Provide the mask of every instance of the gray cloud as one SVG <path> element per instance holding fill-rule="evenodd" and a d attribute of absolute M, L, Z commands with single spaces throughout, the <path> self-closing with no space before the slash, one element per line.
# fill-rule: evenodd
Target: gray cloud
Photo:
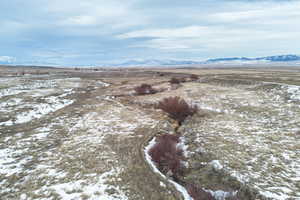
<path fill-rule="evenodd" d="M 234 56 L 256 56 L 286 53 L 300 53 L 299 47 L 300 27 L 297 25 L 300 19 L 300 1 L 242 1 L 208 0 L 200 1 L 192 0 L 187 2 L 179 0 L 154 1 L 132 0 L 125 1 L 117 0 L 108 1 L 100 0 L 81 1 L 69 0 L 42 0 L 38 1 L 32 0 L 22 1 L 12 0 L 0 2 L 0 42 L 1 46 L 0 55 L 8 55 L 12 57 L 17 57 L 19 62 L 26 62 L 33 60 L 44 61 L 63 65 L 82 64 L 98 64 L 136 58 L 172 58 L 197 59 L 211 57 Z"/>

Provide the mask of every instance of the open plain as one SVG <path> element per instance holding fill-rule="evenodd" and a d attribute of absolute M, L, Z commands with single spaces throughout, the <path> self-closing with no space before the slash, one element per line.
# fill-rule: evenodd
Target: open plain
<path fill-rule="evenodd" d="M 293 200 L 300 199 L 300 68 L 230 68 L 226 69 L 174 68 L 86 69 L 54 68 L 0 67 L 0 200 L 23 199 L 55 199 L 148 200 L 167 200 L 184 199 L 182 192 L 171 182 L 155 171 L 148 159 L 145 149 L 154 137 L 163 133 L 173 133 L 176 128 L 176 123 L 160 110 L 155 107 L 156 103 L 166 97 L 177 96 L 185 99 L 189 104 L 197 105 L 199 112 L 185 120 L 179 128 L 185 152 L 186 168 L 183 180 L 196 183 L 212 193 L 217 200 L 230 199 L 219 194 L 236 193 L 239 199 L 245 200 L 266 199 L 285 200 L 289 199 Z M 133 88 L 144 83 L 150 84 L 159 92 L 147 95 L 136 95 Z M 168 82 L 173 77 L 186 80 L 175 87 Z M 199 75 L 199 79 L 195 80 L 190 79 L 191 74 Z"/>

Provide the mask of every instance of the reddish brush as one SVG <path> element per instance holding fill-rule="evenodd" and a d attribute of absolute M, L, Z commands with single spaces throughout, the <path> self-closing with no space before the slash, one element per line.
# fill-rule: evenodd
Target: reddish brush
<path fill-rule="evenodd" d="M 169 82 L 172 84 L 180 84 L 181 80 L 180 82 L 180 79 L 173 77 Z"/>
<path fill-rule="evenodd" d="M 136 94 L 140 95 L 153 94 L 157 93 L 157 90 L 153 89 L 151 85 L 147 84 L 143 84 L 141 85 L 134 88 L 134 89 L 136 93 Z"/>
<path fill-rule="evenodd" d="M 158 103 L 157 108 L 158 108 L 164 111 L 169 114 L 169 115 L 172 119 L 176 120 L 180 123 L 181 123 L 187 118 L 185 117 L 191 116 L 197 112 L 198 110 L 197 106 L 189 106 L 184 99 L 179 98 L 181 97 L 175 96 L 177 97 L 169 97 L 164 99 Z"/>
<path fill-rule="evenodd" d="M 190 79 L 194 80 L 198 80 L 199 79 L 198 75 L 192 74 L 191 76 L 190 74 Z"/>
<path fill-rule="evenodd" d="M 157 143 L 149 150 L 149 154 L 154 162 L 156 163 L 159 170 L 163 172 L 163 173 L 167 173 L 169 171 L 173 172 L 172 173 L 174 178 L 175 178 L 182 173 L 183 167 L 181 160 L 183 157 L 183 150 L 176 146 L 179 141 L 179 136 L 168 134 L 164 134 L 164 135 L 157 137 L 156 141 Z"/>
<path fill-rule="evenodd" d="M 188 184 L 186 188 L 190 196 L 195 200 L 215 200 L 215 198 L 208 192 L 207 192 L 201 188 L 197 186 L 194 184 Z"/>
<path fill-rule="evenodd" d="M 186 78 L 182 77 L 184 78 L 178 79 L 181 81 L 179 82 L 185 83 L 183 82 L 187 82 Z"/>

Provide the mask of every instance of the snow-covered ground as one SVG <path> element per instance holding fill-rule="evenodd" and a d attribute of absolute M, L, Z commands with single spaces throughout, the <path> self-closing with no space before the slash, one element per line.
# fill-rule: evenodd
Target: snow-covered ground
<path fill-rule="evenodd" d="M 118 184 L 123 180 L 119 177 L 127 167 L 125 163 L 119 162 L 124 158 L 116 152 L 109 143 L 111 139 L 120 141 L 124 138 L 134 137 L 135 130 L 144 126 L 153 127 L 157 123 L 147 115 L 138 110 L 134 110 L 104 95 L 102 89 L 110 85 L 100 81 L 73 79 L 51 79 L 42 81 L 23 78 L 15 81 L 24 85 L 15 85 L 11 82 L 9 88 L 5 88 L 5 92 L 1 92 L 0 103 L 1 120 L 0 129 L 0 196 L 5 199 L 22 199 L 26 200 L 37 199 L 55 199 L 70 200 L 81 199 L 126 200 L 130 199 L 127 194 L 126 184 Z M 87 84 L 95 89 L 99 88 L 99 96 L 88 98 L 90 94 L 86 93 Z M 80 99 L 81 94 L 88 94 Z M 77 105 L 72 104 L 74 101 Z"/>
<path fill-rule="evenodd" d="M 237 86 L 201 85 L 188 94 L 190 101 L 197 103 L 200 108 L 211 111 L 215 113 L 214 117 L 209 117 L 202 121 L 188 123 L 182 130 L 189 139 L 189 141 L 197 144 L 196 147 L 201 147 L 202 151 L 214 154 L 221 166 L 230 174 L 243 183 L 256 189 L 263 195 L 272 199 L 283 200 L 289 198 L 295 199 L 300 198 L 299 178 L 300 176 L 300 149 L 297 131 L 299 131 L 300 115 L 299 86 L 289 85 L 262 83 L 260 86 L 254 85 L 235 87 Z M 200 97 L 196 94 L 203 94 Z"/>
<path fill-rule="evenodd" d="M 68 148 L 82 148 L 93 145 L 93 143 L 101 143 L 100 137 L 104 138 L 107 132 L 114 133 L 112 129 L 122 130 L 124 134 L 130 134 L 138 124 L 131 124 L 127 122 L 122 122 L 119 111 L 107 110 L 103 116 L 96 112 L 90 112 L 82 117 L 74 115 L 76 113 L 66 112 L 69 114 L 60 114 L 53 118 L 48 118 L 55 112 L 65 108 L 75 102 L 76 89 L 81 87 L 81 80 L 77 78 L 54 79 L 50 77 L 44 80 L 36 80 L 29 77 L 16 78 L 12 78 L 0 79 L 1 84 L 0 93 L 0 189 L 0 196 L 5 199 L 52 199 L 56 198 L 63 199 L 106 199 L 113 200 L 118 199 L 127 200 L 126 195 L 116 186 L 112 184 L 105 184 L 110 181 L 120 173 L 122 169 L 118 167 L 107 168 L 99 166 L 101 173 L 96 171 L 82 174 L 83 178 L 77 172 L 77 175 L 70 177 L 73 172 L 68 165 L 64 166 L 61 165 L 62 160 L 66 161 L 70 157 L 75 157 L 76 151 L 65 152 L 57 147 Z M 94 85 L 95 88 L 110 86 L 98 80 Z M 14 126 L 21 124 L 23 128 L 15 130 Z M 38 122 L 37 120 L 46 118 L 47 121 Z M 89 134 L 79 135 L 86 130 Z M 117 126 L 111 127 L 111 123 L 115 123 Z M 27 125 L 27 123 L 33 124 L 33 126 Z M 142 115 L 139 119 L 143 120 Z M 65 141 L 61 140 L 63 136 Z"/>

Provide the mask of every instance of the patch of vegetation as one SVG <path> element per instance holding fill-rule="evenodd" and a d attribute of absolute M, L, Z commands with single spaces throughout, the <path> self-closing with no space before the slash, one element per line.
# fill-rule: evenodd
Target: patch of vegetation
<path fill-rule="evenodd" d="M 191 74 L 193 75 L 190 75 L 190 79 L 193 80 L 198 80 L 199 78 L 199 76 L 195 74 Z"/>
<path fill-rule="evenodd" d="M 169 83 L 174 84 L 180 84 L 181 82 L 181 80 L 177 78 L 174 77 L 170 79 L 172 80 L 169 81 Z"/>
<path fill-rule="evenodd" d="M 196 186 L 198 185 L 192 184 L 188 184 L 186 187 L 187 190 L 190 196 L 195 200 L 215 200 L 215 198 L 208 192 L 207 192 L 200 187 Z"/>
<path fill-rule="evenodd" d="M 156 143 L 148 152 L 152 159 L 155 163 L 160 171 L 165 174 L 170 174 L 175 180 L 178 179 L 178 175 L 182 175 L 184 167 L 182 163 L 182 159 L 184 158 L 183 154 L 183 150 L 179 147 L 177 145 L 179 142 L 179 137 L 178 135 L 170 134 L 163 134 L 165 135 L 158 136 L 156 139 Z"/>
<path fill-rule="evenodd" d="M 166 112 L 172 119 L 176 120 L 180 124 L 189 116 L 191 116 L 195 114 L 198 110 L 198 107 L 196 106 L 191 106 L 187 104 L 185 100 L 177 96 L 173 97 L 164 98 L 162 101 L 160 101 L 156 107 Z"/>
<path fill-rule="evenodd" d="M 141 85 L 134 88 L 136 94 L 139 95 L 154 94 L 158 92 L 156 89 L 152 88 L 152 86 L 148 84 L 141 84 Z"/>

